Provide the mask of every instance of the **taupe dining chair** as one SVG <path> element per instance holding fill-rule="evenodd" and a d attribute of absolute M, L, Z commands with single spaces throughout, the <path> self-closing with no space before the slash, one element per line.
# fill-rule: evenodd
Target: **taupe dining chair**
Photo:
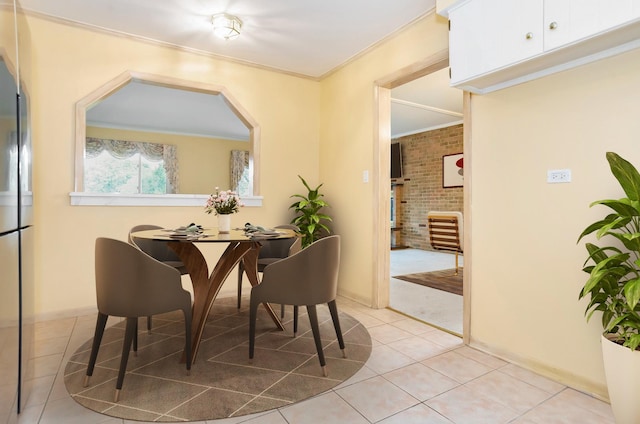
<path fill-rule="evenodd" d="M 108 238 L 97 238 L 95 245 L 95 272 L 98 315 L 90 357 L 83 386 L 87 386 L 93 373 L 104 330 L 109 316 L 113 316 L 126 318 L 126 327 L 114 398 L 117 403 L 123 383 L 130 351 L 133 343 L 133 350 L 137 353 L 137 334 L 138 318 L 179 310 L 183 311 L 185 323 L 185 349 L 187 374 L 191 368 L 191 332 L 192 310 L 190 293 L 182 288 L 179 270 L 156 260 L 130 244 L 122 241 Z"/>
<path fill-rule="evenodd" d="M 182 275 L 187 274 L 187 271 L 183 263 L 178 256 L 172 249 L 168 247 L 167 243 L 160 242 L 149 239 L 137 238 L 133 237 L 132 233 L 139 231 L 159 229 L 160 231 L 163 227 L 155 225 L 143 224 L 141 225 L 136 225 L 130 229 L 128 237 L 129 242 L 150 256 L 159 261 L 178 269 Z"/>
<path fill-rule="evenodd" d="M 318 357 L 324 376 L 328 376 L 318 324 L 316 305 L 327 303 L 329 308 L 339 345 L 345 358 L 345 346 L 340 326 L 336 301 L 338 276 L 340 259 L 340 236 L 332 235 L 318 240 L 299 252 L 264 267 L 262 282 L 256 286 L 252 287 L 250 301 L 250 319 L 249 358 L 253 360 L 254 354 L 257 311 L 259 305 L 264 302 L 272 302 L 294 306 L 294 336 L 297 331 L 298 311 L 298 306 L 306 306 L 313 334 Z"/>
<path fill-rule="evenodd" d="M 183 275 L 188 273 L 185 266 L 176 253 L 164 242 L 160 242 L 149 239 L 137 238 L 132 236 L 132 233 L 139 231 L 152 230 L 160 230 L 164 228 L 156 225 L 142 224 L 131 228 L 128 235 L 128 241 L 148 255 L 159 261 L 175 268 Z M 150 331 L 152 327 L 152 318 L 150 315 L 147 319 L 147 330 Z"/>
<path fill-rule="evenodd" d="M 301 237 L 288 239 L 272 240 L 267 239 L 261 242 L 261 247 L 259 253 L 257 264 L 259 273 L 262 273 L 267 266 L 273 263 L 289 256 L 301 250 Z M 238 282 L 237 295 L 238 293 L 237 306 L 239 310 L 241 306 L 242 284 L 243 275 L 245 271 L 241 260 L 238 266 Z M 287 229 L 295 231 L 300 231 L 296 225 L 284 224 L 274 227 L 276 229 Z M 284 305 L 281 305 L 281 317 L 284 317 Z"/>
<path fill-rule="evenodd" d="M 462 244 L 463 230 L 463 222 L 462 213 L 457 211 L 448 211 L 444 212 L 434 211 L 429 211 L 427 217 L 430 243 L 433 248 L 437 250 L 445 250 L 455 252 L 455 270 L 454 275 L 458 275 L 459 269 L 458 255 L 463 252 Z"/>

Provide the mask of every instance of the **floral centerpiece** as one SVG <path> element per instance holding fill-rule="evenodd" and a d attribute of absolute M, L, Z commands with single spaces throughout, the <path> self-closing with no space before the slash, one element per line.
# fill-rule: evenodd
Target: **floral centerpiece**
<path fill-rule="evenodd" d="M 205 212 L 210 215 L 213 211 L 218 217 L 218 229 L 219 233 L 229 233 L 231 228 L 230 219 L 231 214 L 239 212 L 239 208 L 243 206 L 237 193 L 231 190 L 221 191 L 216 187 L 216 192 L 210 195 L 205 206 Z"/>
<path fill-rule="evenodd" d="M 210 215 L 213 211 L 217 215 L 226 215 L 239 212 L 239 207 L 243 206 L 237 193 L 231 190 L 221 191 L 216 187 L 216 192 L 210 195 L 205 206 L 205 212 Z"/>

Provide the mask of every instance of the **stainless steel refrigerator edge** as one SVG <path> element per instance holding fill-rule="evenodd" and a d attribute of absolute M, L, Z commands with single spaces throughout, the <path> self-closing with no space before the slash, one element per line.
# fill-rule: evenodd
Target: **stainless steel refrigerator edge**
<path fill-rule="evenodd" d="M 0 26 L 14 31 L 0 32 L 0 376 L 0 422 L 16 422 L 15 416 L 25 408 L 31 383 L 35 377 L 32 366 L 33 350 L 34 320 L 33 242 L 32 213 L 33 198 L 31 175 L 31 139 L 27 95 L 21 90 L 18 45 L 17 15 L 5 13 L 0 18 Z"/>

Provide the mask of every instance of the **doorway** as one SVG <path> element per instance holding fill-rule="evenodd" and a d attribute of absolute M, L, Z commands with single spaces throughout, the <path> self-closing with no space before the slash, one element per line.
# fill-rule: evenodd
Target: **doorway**
<path fill-rule="evenodd" d="M 391 197 L 391 183 L 404 185 L 402 192 L 406 197 L 413 183 L 416 190 L 417 177 L 406 174 L 401 179 L 389 180 L 390 143 L 412 138 L 412 134 L 419 134 L 418 138 L 423 138 L 424 133 L 457 125 L 462 134 L 463 107 L 463 94 L 460 90 L 448 88 L 448 52 L 443 51 L 419 64 L 418 63 L 376 82 L 379 111 L 378 117 L 380 129 L 378 136 L 379 168 L 378 190 L 381 197 L 379 216 L 380 230 L 397 244 L 406 244 L 408 249 L 390 249 L 390 243 L 378 243 L 379 258 L 386 258 L 386 263 L 377 269 L 379 278 L 374 297 L 378 307 L 386 306 L 456 334 L 464 334 L 466 311 L 466 299 L 462 296 L 397 279 L 392 277 L 407 273 L 425 272 L 452 267 L 455 259 L 453 254 L 433 251 L 429 246 L 426 224 L 426 211 L 416 211 L 420 207 L 410 204 L 402 205 L 421 216 L 408 224 L 398 242 L 399 231 L 396 219 L 393 232 L 391 232 L 389 202 L 383 201 Z M 393 113 L 402 108 L 413 108 L 413 114 L 431 115 L 424 126 L 408 131 Z M 456 93 L 458 105 L 453 106 L 444 99 L 443 107 L 436 106 L 437 101 L 428 102 L 406 93 L 420 93 L 427 96 L 432 96 L 439 84 L 440 91 L 450 90 Z M 442 161 L 442 152 L 436 151 L 429 155 Z M 435 210 L 454 210 L 438 205 Z M 410 167 L 405 158 L 403 166 Z M 439 178 L 429 175 L 430 180 Z M 460 196 L 465 191 L 460 187 Z"/>

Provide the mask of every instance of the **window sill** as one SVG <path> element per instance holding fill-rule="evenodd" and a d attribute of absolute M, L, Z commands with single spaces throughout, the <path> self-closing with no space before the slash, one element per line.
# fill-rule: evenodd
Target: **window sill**
<path fill-rule="evenodd" d="M 142 194 L 133 194 L 129 195 L 119 194 L 73 192 L 69 193 L 71 206 L 174 206 L 178 207 L 189 206 L 200 207 L 204 208 L 209 195 L 205 194 L 174 194 L 164 195 Z M 252 196 L 250 197 L 243 197 L 241 201 L 245 207 L 258 207 L 262 206 L 262 196 Z"/>

